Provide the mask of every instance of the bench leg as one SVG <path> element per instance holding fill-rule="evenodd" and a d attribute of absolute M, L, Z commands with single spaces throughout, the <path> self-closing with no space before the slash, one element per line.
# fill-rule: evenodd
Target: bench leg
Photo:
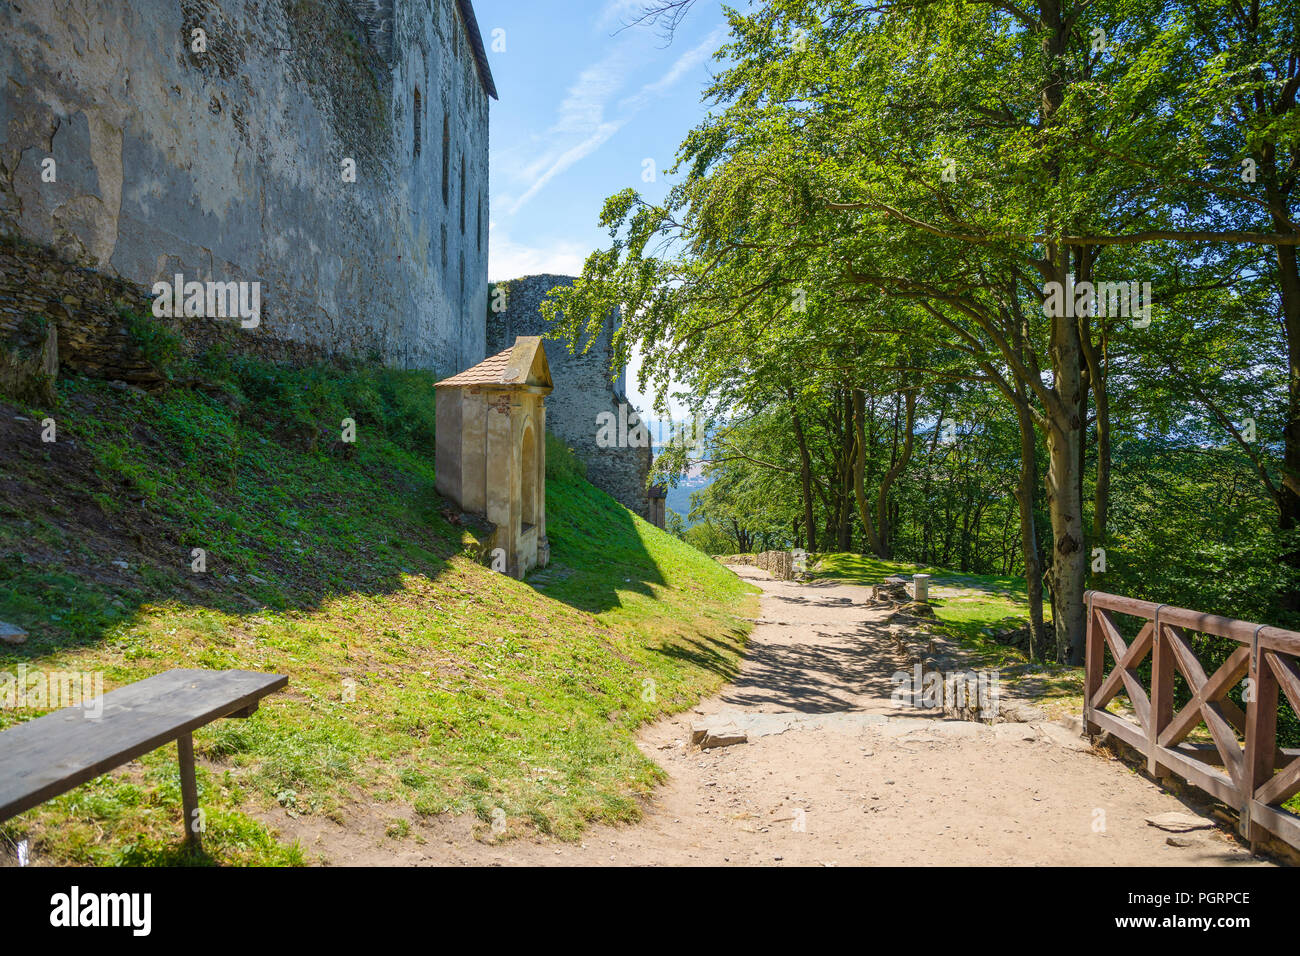
<path fill-rule="evenodd" d="M 201 849 L 200 823 L 192 737 L 188 732 L 177 738 L 179 764 L 186 842 L 196 849 Z"/>

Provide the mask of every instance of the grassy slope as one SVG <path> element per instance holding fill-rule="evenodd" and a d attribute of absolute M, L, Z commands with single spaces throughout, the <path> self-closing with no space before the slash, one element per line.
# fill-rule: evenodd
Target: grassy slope
<path fill-rule="evenodd" d="M 27 645 L 0 648 L 0 669 L 102 671 L 110 688 L 174 667 L 241 668 L 288 673 L 291 685 L 247 721 L 222 721 L 196 733 L 208 860 L 226 863 L 298 863 L 304 853 L 282 845 L 249 813 L 279 804 L 294 813 L 321 813 L 344 822 L 362 805 L 393 806 L 392 838 L 406 839 L 405 813 L 472 812 L 486 822 L 501 807 L 513 833 L 533 828 L 571 838 L 590 820 L 630 821 L 661 772 L 635 748 L 633 733 L 642 722 L 690 705 L 733 675 L 756 602 L 752 589 L 708 558 L 643 522 L 583 480 L 565 449 L 551 445 L 547 503 L 553 565 L 523 583 L 492 573 L 470 558 L 472 544 L 434 493 L 431 380 L 422 374 L 373 371 L 284 370 L 211 356 L 203 372 L 227 384 L 216 398 L 179 388 L 151 398 L 79 379 L 61 383 L 58 409 L 37 411 L 0 403 L 0 444 L 15 451 L 0 460 L 0 617 L 31 631 Z M 178 845 L 180 802 L 174 748 L 165 748 L 1 826 L 7 839 L 29 838 L 36 862 L 163 863 L 188 859 Z M 330 445 L 344 416 L 357 421 L 356 445 Z M 38 422 L 49 413 L 59 424 L 58 444 L 40 443 Z M 0 710 L 0 727 L 41 714 L 41 710 Z M 194 548 L 207 551 L 207 572 L 190 570 Z"/>

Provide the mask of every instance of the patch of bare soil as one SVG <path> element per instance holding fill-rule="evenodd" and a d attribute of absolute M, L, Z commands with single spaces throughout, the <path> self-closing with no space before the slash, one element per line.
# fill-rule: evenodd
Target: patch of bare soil
<path fill-rule="evenodd" d="M 0 447 L 7 450 L 0 473 L 0 514 L 14 515 L 18 528 L 30 526 L 23 515 L 49 516 L 64 529 L 75 531 L 77 548 L 57 551 L 30 537 L 24 539 L 22 554 L 0 555 L 0 559 L 49 566 L 108 589 L 126 590 L 138 582 L 113 561 L 117 559 L 135 568 L 145 557 L 157 563 L 179 563 L 177 556 L 164 550 L 164 526 L 145 508 L 142 497 L 105 476 L 101 467 L 75 437 L 75 430 L 67 424 L 79 415 L 94 413 L 82 395 L 69 400 L 57 419 L 58 442 L 41 442 L 42 423 L 7 403 L 0 401 Z M 93 497 L 97 493 L 116 502 L 118 513 L 110 518 Z M 144 444 L 153 440 L 142 424 L 131 439 Z"/>
<path fill-rule="evenodd" d="M 984 865 L 1263 865 L 1224 827 L 1174 834 L 1146 823 L 1154 814 L 1198 812 L 1057 723 L 984 724 L 946 719 L 941 712 L 898 705 L 889 699 L 898 669 L 884 623 L 889 609 L 866 606 L 867 589 L 848 585 L 774 581 L 762 570 L 740 566 L 736 571 L 763 587 L 762 611 L 739 679 L 696 709 L 647 727 L 639 740 L 643 751 L 667 770 L 671 779 L 647 805 L 644 821 L 631 827 L 595 827 L 577 844 L 523 838 L 498 845 L 480 841 L 486 828 L 465 817 L 411 822 L 407 834 L 388 836 L 393 810 L 374 815 L 357 806 L 341 825 L 311 817 L 290 821 L 277 811 L 267 818 L 288 837 L 299 838 L 310 857 L 331 863 L 431 865 Z M 748 743 L 705 751 L 689 746 L 691 724 L 711 717 L 746 731 Z"/>

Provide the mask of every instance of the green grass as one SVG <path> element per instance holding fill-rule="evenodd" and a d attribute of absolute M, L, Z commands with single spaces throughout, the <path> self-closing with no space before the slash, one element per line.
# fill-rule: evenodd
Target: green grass
<path fill-rule="evenodd" d="M 592 821 L 632 821 L 663 772 L 635 747 L 634 732 L 644 722 L 690 706 L 734 675 L 756 605 L 754 590 L 717 563 L 638 518 L 586 482 L 570 452 L 548 439 L 547 520 L 553 563 L 523 583 L 492 572 L 474 559 L 476 541 L 445 517 L 434 488 L 432 375 L 370 368 L 290 370 L 213 354 L 192 369 L 221 387 L 142 396 L 79 379 L 61 381 L 56 409 L 0 405 L 0 436 L 17 450 L 0 462 L 0 618 L 28 629 L 28 644 L 0 649 L 0 669 L 99 671 L 109 689 L 174 667 L 240 668 L 287 673 L 291 683 L 247 721 L 221 721 L 196 732 L 201 803 L 208 817 L 204 856 L 188 857 L 179 844 L 180 804 L 174 748 L 165 748 L 2 825 L 0 838 L 30 840 L 33 858 L 44 863 L 195 863 L 295 865 L 312 859 L 278 840 L 266 822 L 277 814 L 322 815 L 348 826 L 357 814 L 379 814 L 392 842 L 418 838 L 403 820 L 448 812 L 476 815 L 486 836 L 494 809 L 505 811 L 508 836 L 537 831 L 573 839 Z M 59 444 L 43 445 L 15 415 L 39 421 L 48 414 L 59 422 Z M 0 710 L 0 727 L 37 716 L 40 710 Z M 358 423 L 355 446 L 337 442 L 345 416 Z M 206 551 L 206 572 L 192 571 L 193 549 Z"/>
<path fill-rule="evenodd" d="M 810 568 L 817 577 L 832 578 L 865 585 L 874 585 L 892 575 L 901 575 L 909 578 L 916 573 L 930 574 L 931 602 L 938 620 L 951 634 L 974 641 L 993 636 L 996 631 L 1026 627 L 1030 618 L 1024 578 L 1005 576 L 961 574 L 938 568 L 850 553 L 828 553 L 810 557 Z M 1050 608 L 1044 607 L 1045 617 L 1050 620 Z"/>

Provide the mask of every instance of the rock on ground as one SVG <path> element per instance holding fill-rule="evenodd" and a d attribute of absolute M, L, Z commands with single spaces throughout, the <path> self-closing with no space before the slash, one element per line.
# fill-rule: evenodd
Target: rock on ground
<path fill-rule="evenodd" d="M 0 620 L 0 642 L 17 645 L 25 642 L 28 636 L 27 632 L 13 625 Z"/>

